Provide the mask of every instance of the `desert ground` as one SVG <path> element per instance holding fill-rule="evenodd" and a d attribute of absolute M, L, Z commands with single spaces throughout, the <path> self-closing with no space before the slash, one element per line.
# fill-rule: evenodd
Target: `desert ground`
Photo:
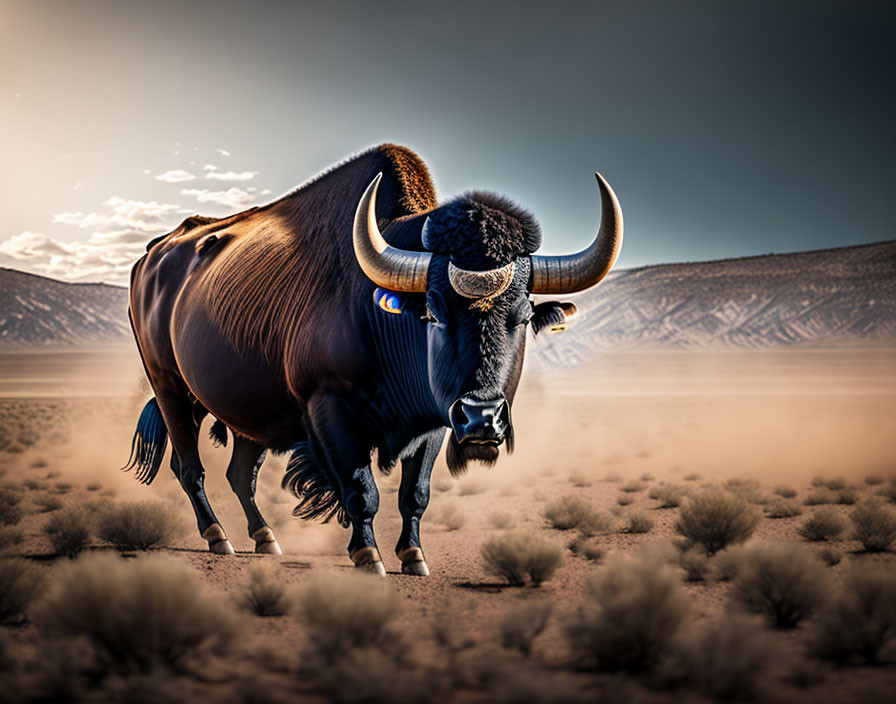
<path fill-rule="evenodd" d="M 613 351 L 583 369 L 525 376 L 513 409 L 517 451 L 490 469 L 474 465 L 461 479 L 451 478 L 441 458 L 435 468 L 430 506 L 421 524 L 430 577 L 401 576 L 393 548 L 401 525 L 396 503 L 400 470 L 377 477 L 381 498 L 375 529 L 388 572 L 384 585 L 400 597 L 372 647 L 342 658 L 323 657 L 301 600 L 309 583 L 335 573 L 337 581 L 355 576 L 345 551 L 347 533 L 337 525 L 303 524 L 290 516 L 296 499 L 279 488 L 286 457 L 268 457 L 259 476 L 258 503 L 283 548 L 283 557 L 255 555 L 240 506 L 224 478 L 229 449 L 202 444 L 209 498 L 238 554 L 211 556 L 197 533 L 189 502 L 165 463 L 153 485 L 143 486 L 118 468 L 125 463 L 140 408 L 151 395 L 134 352 L 115 349 L 78 352 L 7 352 L 0 355 L 0 484 L 20 511 L 7 522 L 4 555 L 25 561 L 41 574 L 32 598 L 0 628 L 0 699 L 23 701 L 55 697 L 87 701 L 431 701 L 709 701 L 739 697 L 774 702 L 860 702 L 890 696 L 896 686 L 896 632 L 887 631 L 876 664 L 816 658 L 817 628 L 847 575 L 857 570 L 896 575 L 896 556 L 891 549 L 871 553 L 854 536 L 850 514 L 869 499 L 891 511 L 896 489 L 896 357 L 889 348 L 729 352 Z M 55 514 L 80 505 L 90 518 L 125 502 L 161 501 L 182 529 L 147 553 L 186 563 L 200 577 L 204 596 L 235 616 L 236 639 L 172 667 L 164 664 L 109 669 L 89 638 L 47 627 L 45 600 L 77 562 L 120 552 L 93 530 L 75 559 L 59 555 L 46 529 Z M 774 628 L 759 608 L 750 610 L 735 596 L 739 581 L 726 578 L 719 557 L 685 545 L 675 526 L 690 497 L 716 490 L 744 501 L 760 517 L 745 547 L 784 544 L 808 552 L 818 575 L 814 609 L 791 628 Z M 671 639 L 643 662 L 624 665 L 584 660 L 569 632 L 595 605 L 593 582 L 612 571 L 635 592 L 639 574 L 620 555 L 675 575 L 677 627 Z M 484 566 L 482 543 L 509 534 L 538 535 L 557 547 L 563 561 L 540 585 L 512 586 Z M 287 607 L 282 615 L 259 617 L 243 604 L 251 568 L 263 563 L 278 566 L 268 577 L 285 586 Z M 839 536 L 808 541 L 800 531 L 805 521 L 822 507 L 844 519 Z M 569 498 L 591 517 L 591 526 L 558 530 L 545 515 Z M 546 616 L 545 630 L 519 649 L 506 634 L 514 625 L 535 623 Z M 124 551 L 124 563 L 146 560 L 141 551 Z M 772 518 L 781 503 L 794 515 Z M 896 619 L 890 591 L 888 623 Z"/>

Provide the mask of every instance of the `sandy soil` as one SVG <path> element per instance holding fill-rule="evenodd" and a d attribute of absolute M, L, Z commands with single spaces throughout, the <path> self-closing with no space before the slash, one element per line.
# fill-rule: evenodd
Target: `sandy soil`
<path fill-rule="evenodd" d="M 471 661 L 496 658 L 528 672 L 567 673 L 584 692 L 624 701 L 680 701 L 700 698 L 689 690 L 670 693 L 642 681 L 568 671 L 570 659 L 563 628 L 581 603 L 585 580 L 602 567 L 570 551 L 554 577 L 539 588 L 506 588 L 483 570 L 478 548 L 503 523 L 540 531 L 565 543 L 574 536 L 549 529 L 542 515 L 546 504 L 560 496 L 576 494 L 612 516 L 619 529 L 633 512 L 646 512 L 656 521 L 653 530 L 641 536 L 612 531 L 593 540 L 608 553 L 631 552 L 674 538 L 677 509 L 660 509 L 647 493 L 660 480 L 695 486 L 737 478 L 756 478 L 767 495 L 776 485 L 791 485 L 804 500 L 813 477 L 842 477 L 862 495 L 876 492 L 863 478 L 896 474 L 896 356 L 889 349 L 728 353 L 611 353 L 590 368 L 569 374 L 526 376 L 513 410 L 518 451 L 490 470 L 475 467 L 461 480 L 451 479 L 441 458 L 435 470 L 431 505 L 423 524 L 423 540 L 432 575 L 425 579 L 401 576 L 392 550 L 401 525 L 396 507 L 398 474 L 378 477 L 382 503 L 375 527 L 392 585 L 406 598 L 399 626 L 419 662 L 437 663 L 447 657 L 433 639 L 433 624 L 448 610 L 455 628 L 477 643 L 461 656 Z M 25 540 L 14 549 L 51 570 L 54 558 L 36 502 L 39 494 L 53 494 L 65 501 L 119 501 L 150 497 L 171 499 L 193 526 L 189 504 L 170 472 L 163 470 L 153 485 L 145 488 L 117 469 L 126 458 L 138 413 L 148 394 L 138 361 L 129 350 L 97 353 L 0 353 L 0 459 L 4 483 L 37 482 L 25 498 L 30 511 L 20 524 Z M 169 550 L 189 561 L 216 587 L 232 592 L 250 564 L 262 559 L 279 561 L 295 583 L 318 569 L 350 569 L 344 546 L 348 538 L 339 527 L 300 523 L 289 517 L 295 499 L 278 489 L 285 458 L 268 458 L 261 472 L 258 502 L 284 548 L 283 558 L 255 557 L 240 507 L 223 478 L 229 450 L 202 447 L 210 499 L 238 552 L 234 557 L 210 556 L 192 531 Z M 778 654 L 764 678 L 764 697 L 771 701 L 865 701 L 892 692 L 896 681 L 896 657 L 881 667 L 822 668 L 811 686 L 795 686 L 791 673 L 803 663 L 807 628 L 772 633 Z M 264 679 L 267 692 L 313 696 L 290 675 L 303 637 L 300 626 L 291 618 L 252 619 L 237 654 L 225 663 L 232 676 L 221 682 L 189 683 L 184 690 L 210 700 L 233 698 L 234 682 Z M 543 600 L 553 604 L 552 618 L 531 659 L 499 653 L 497 624 L 509 608 Z M 686 584 L 694 622 L 718 616 L 729 606 L 729 583 L 708 581 Z M 854 561 L 878 562 L 896 571 L 896 554 L 864 555 L 856 541 L 847 539 L 807 545 L 813 550 L 833 546 L 845 556 L 836 573 Z M 762 520 L 754 537 L 771 541 L 800 541 L 796 530 L 803 517 Z M 644 486 L 627 506 L 619 506 L 620 486 L 639 478 Z M 10 631 L 23 649 L 37 636 L 28 623 Z M 492 696 L 469 688 L 456 693 L 459 698 L 485 702 Z M 461 527 L 444 525 L 450 513 L 460 516 Z"/>

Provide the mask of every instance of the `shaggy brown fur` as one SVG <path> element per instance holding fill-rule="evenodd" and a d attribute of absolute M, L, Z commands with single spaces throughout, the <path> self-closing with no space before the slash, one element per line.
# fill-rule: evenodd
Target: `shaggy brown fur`
<path fill-rule="evenodd" d="M 358 200 L 344 195 L 363 192 L 370 173 L 383 172 L 379 217 L 390 221 L 437 207 L 435 190 L 427 167 L 415 153 L 398 145 L 384 144 L 353 158 L 315 178 L 279 200 L 247 214 L 235 216 L 225 230 L 214 226 L 219 235 L 233 236 L 205 274 L 204 287 L 208 303 L 222 329 L 237 349 L 263 349 L 268 360 L 309 345 L 293 338 L 294 331 L 310 329 L 303 323 L 320 312 L 306 309 L 305 301 L 345 307 L 344 295 L 356 288 L 345 285 L 361 273 L 355 261 L 351 239 L 351 223 Z M 312 328 L 326 335 L 326 323 Z M 208 232 L 204 227 L 191 231 L 204 235 Z M 323 238 L 328 241 L 326 247 L 315 243 Z M 325 256 L 314 257 L 315 251 Z"/>

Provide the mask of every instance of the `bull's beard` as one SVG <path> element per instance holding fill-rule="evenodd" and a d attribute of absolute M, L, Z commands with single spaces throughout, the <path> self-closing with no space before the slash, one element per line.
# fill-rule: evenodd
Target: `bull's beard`
<path fill-rule="evenodd" d="M 489 467 L 495 464 L 499 456 L 499 445 L 468 443 L 462 444 L 458 443 L 455 433 L 451 431 L 446 451 L 446 461 L 451 475 L 456 477 L 464 473 L 469 462 L 478 461 Z M 513 431 L 511 426 L 507 431 L 505 438 L 508 453 L 513 452 Z"/>

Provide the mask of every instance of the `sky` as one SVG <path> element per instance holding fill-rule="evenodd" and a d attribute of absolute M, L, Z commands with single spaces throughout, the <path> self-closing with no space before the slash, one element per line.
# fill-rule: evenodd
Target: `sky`
<path fill-rule="evenodd" d="M 128 270 L 152 237 L 171 229 L 189 214 L 224 215 L 271 200 L 351 155 L 386 140 L 411 147 L 429 164 L 441 201 L 470 189 L 494 190 L 515 200 L 536 214 L 545 233 L 541 254 L 569 253 L 588 246 L 599 222 L 600 206 L 593 171 L 601 171 L 617 192 L 625 214 L 625 244 L 617 267 L 816 249 L 892 239 L 896 126 L 896 2 L 761 1 L 477 2 L 170 2 L 1 0 L 0 7 L 0 183 L 5 202 L 0 217 L 0 264 L 68 280 L 126 283 Z"/>

